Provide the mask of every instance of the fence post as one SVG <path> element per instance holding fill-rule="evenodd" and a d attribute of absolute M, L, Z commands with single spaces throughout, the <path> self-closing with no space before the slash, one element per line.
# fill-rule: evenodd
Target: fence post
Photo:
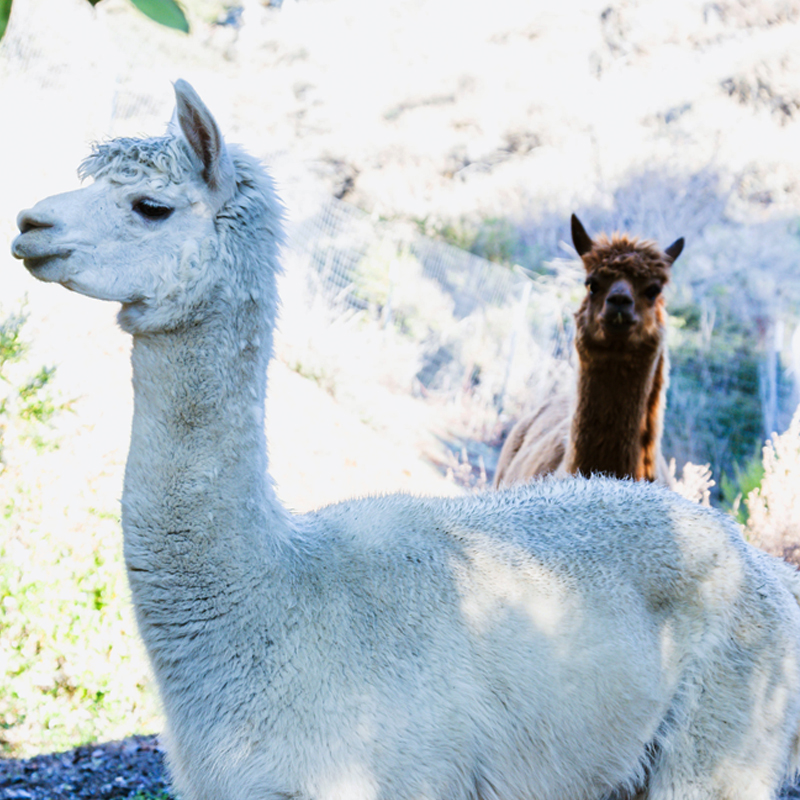
<path fill-rule="evenodd" d="M 780 361 L 779 356 L 783 347 L 784 325 L 783 320 L 777 319 L 773 324 L 772 336 L 768 337 L 767 350 L 763 372 L 762 401 L 764 432 L 764 440 L 770 438 L 773 434 L 778 432 L 778 390 Z"/>
<path fill-rule="evenodd" d="M 800 320 L 796 325 L 790 341 L 790 365 L 790 372 L 792 376 L 792 415 L 800 403 Z"/>

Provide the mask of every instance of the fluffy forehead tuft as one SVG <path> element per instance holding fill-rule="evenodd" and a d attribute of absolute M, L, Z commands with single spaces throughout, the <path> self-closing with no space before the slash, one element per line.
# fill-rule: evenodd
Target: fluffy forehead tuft
<path fill-rule="evenodd" d="M 612 278 L 617 275 L 631 279 L 643 279 L 658 280 L 665 284 L 669 281 L 671 261 L 658 247 L 655 242 L 615 233 L 611 239 L 602 233 L 595 239 L 591 250 L 582 257 L 586 271 L 590 274 L 594 273 Z"/>
<path fill-rule="evenodd" d="M 96 179 L 106 177 L 117 183 L 128 184 L 159 176 L 167 178 L 170 183 L 179 183 L 187 180 L 197 171 L 186 143 L 174 136 L 143 138 L 119 138 L 107 142 L 95 144 L 93 151 L 80 165 L 78 172 L 80 178 L 92 177 Z"/>

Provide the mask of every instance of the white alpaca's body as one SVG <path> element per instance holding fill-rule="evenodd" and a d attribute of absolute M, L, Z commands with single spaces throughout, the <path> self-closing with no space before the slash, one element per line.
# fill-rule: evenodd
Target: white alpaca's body
<path fill-rule="evenodd" d="M 229 157 L 213 120 L 188 84 L 176 84 L 180 129 L 173 138 L 103 145 L 87 163 L 94 185 L 46 200 L 22 215 L 14 251 L 37 277 L 123 304 L 119 323 L 133 334 L 135 412 L 123 499 L 125 554 L 140 630 L 151 658 L 168 720 L 168 754 L 175 785 L 184 800 L 595 800 L 632 791 L 649 800 L 769 800 L 797 765 L 800 722 L 800 581 L 788 566 L 746 545 L 733 521 L 653 486 L 597 479 L 553 481 L 491 494 L 441 501 L 394 495 L 347 502 L 299 517 L 288 514 L 276 500 L 268 475 L 263 426 L 266 373 L 274 321 L 279 211 L 269 181 L 254 160 L 240 153 Z"/>

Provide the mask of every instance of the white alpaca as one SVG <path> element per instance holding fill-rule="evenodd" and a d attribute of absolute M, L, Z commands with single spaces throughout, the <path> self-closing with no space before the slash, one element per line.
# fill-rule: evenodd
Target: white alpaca
<path fill-rule="evenodd" d="M 295 517 L 279 505 L 268 477 L 262 417 L 275 313 L 280 211 L 270 181 L 254 159 L 224 144 L 216 123 L 189 85 L 177 82 L 177 122 L 163 138 L 115 141 L 98 146 L 82 168 L 95 182 L 79 190 L 47 199 L 21 214 L 13 252 L 37 278 L 122 304 L 118 322 L 133 335 L 135 411 L 122 505 L 126 562 L 141 633 L 148 648 L 168 719 L 168 755 L 175 786 L 185 800 L 592 800 L 635 792 L 649 800 L 768 800 L 797 766 L 800 723 L 800 581 L 786 565 L 746 545 L 732 521 L 653 486 L 600 479 L 571 479 L 459 499 L 433 500 L 394 495 L 344 503 Z"/>

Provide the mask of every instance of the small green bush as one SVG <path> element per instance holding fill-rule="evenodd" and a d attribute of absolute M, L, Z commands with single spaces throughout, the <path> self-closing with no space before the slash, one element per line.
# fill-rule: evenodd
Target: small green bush
<path fill-rule="evenodd" d="M 542 259 L 535 257 L 535 253 L 528 248 L 521 233 L 511 221 L 505 218 L 490 217 L 477 222 L 464 219 L 457 222 L 447 221 L 437 221 L 427 218 L 416 221 L 418 231 L 425 236 L 439 240 L 495 263 L 507 265 L 518 263 L 533 271 L 537 271 Z"/>
<path fill-rule="evenodd" d="M 672 324 L 670 340 L 670 378 L 664 429 L 664 451 L 680 462 L 709 463 L 725 500 L 732 503 L 738 493 L 752 487 L 749 483 L 755 476 L 751 462 L 762 441 L 763 425 L 759 372 L 763 355 L 753 344 L 756 335 L 742 321 L 720 315 L 712 325 L 700 307 L 693 303 L 669 307 Z"/>
<path fill-rule="evenodd" d="M 46 447 L 49 442 L 44 438 L 42 426 L 49 422 L 57 412 L 69 408 L 69 403 L 56 403 L 52 396 L 50 384 L 55 374 L 55 368 L 43 366 L 32 376 L 16 381 L 9 375 L 11 367 L 22 362 L 29 349 L 21 333 L 27 316 L 22 312 L 8 314 L 0 323 L 0 471 L 2 471 L 4 441 L 8 424 L 12 418 L 23 423 L 21 434 L 31 440 L 38 449 Z"/>
<path fill-rule="evenodd" d="M 760 487 L 765 474 L 765 468 L 761 457 L 757 453 L 741 467 L 738 463 L 734 464 L 733 478 L 723 473 L 720 481 L 723 504 L 736 518 L 740 523 L 745 524 L 748 518 L 748 506 L 741 501 L 750 495 L 752 491 Z"/>
<path fill-rule="evenodd" d="M 24 331 L 25 314 L 18 313 L 5 316 L 0 323 L 0 526 L 0 755 L 27 756 L 40 752 L 57 751 L 102 738 L 116 738 L 158 727 L 158 706 L 151 692 L 148 670 L 132 618 L 122 556 L 120 522 L 115 513 L 85 507 L 95 499 L 90 491 L 65 509 L 63 499 L 48 506 L 47 468 L 63 470 L 64 460 L 55 447 L 58 441 L 50 424 L 71 404 L 55 400 L 54 368 L 29 369 Z M 86 488 L 80 480 L 75 485 L 76 496 Z"/>

